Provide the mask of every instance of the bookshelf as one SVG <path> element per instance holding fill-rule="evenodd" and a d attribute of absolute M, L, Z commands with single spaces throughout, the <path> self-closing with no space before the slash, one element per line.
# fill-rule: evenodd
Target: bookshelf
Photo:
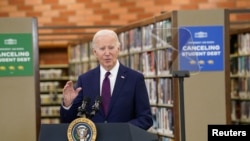
<path fill-rule="evenodd" d="M 39 48 L 39 53 L 40 51 L 39 57 L 40 67 L 39 65 L 40 83 L 40 95 L 41 117 L 41 124 L 56 124 L 60 123 L 60 113 L 59 115 L 60 106 L 62 99 L 62 90 L 64 86 L 69 79 L 68 55 L 68 51 L 67 46 L 61 45 L 53 46 L 43 46 Z"/>
<path fill-rule="evenodd" d="M 233 21 L 231 22 L 230 27 L 230 76 L 231 88 L 230 99 L 231 111 L 230 109 L 231 115 L 231 123 L 234 124 L 250 124 L 250 91 L 249 70 L 249 66 L 250 50 L 249 52 L 250 44 L 250 22 L 246 22 L 243 18 L 242 20 L 238 20 L 237 23 Z M 242 17 L 242 15 L 244 15 L 243 17 L 250 16 L 250 10 L 248 9 L 243 9 L 241 10 L 233 10 L 229 13 L 232 15 Z"/>
<path fill-rule="evenodd" d="M 180 66 L 178 50 L 180 39 L 178 38 L 179 27 L 184 26 L 208 26 L 221 25 L 224 29 L 223 33 L 227 38 L 228 30 L 226 23 L 228 18 L 226 10 L 221 9 L 217 10 L 202 10 L 176 11 L 168 12 L 135 22 L 130 24 L 116 29 L 118 35 L 121 43 L 121 50 L 119 55 L 119 59 L 123 64 L 144 74 L 146 83 L 148 90 L 154 121 L 154 125 L 149 131 L 159 135 L 159 141 L 179 141 L 183 140 L 181 127 L 180 100 L 179 102 L 180 95 L 178 79 L 173 77 L 172 72 L 180 70 Z M 224 66 L 223 70 L 206 72 L 194 72 L 199 74 L 186 79 L 184 89 L 187 96 L 183 99 L 185 100 L 186 126 L 186 137 L 188 141 L 203 140 L 207 140 L 207 124 L 225 124 L 227 119 L 226 106 L 226 97 L 229 87 L 227 82 L 229 82 L 228 63 L 225 61 L 229 58 L 228 49 L 223 47 L 223 62 Z M 77 77 L 77 75 L 85 72 L 89 69 L 96 66 L 98 62 L 91 56 L 91 39 L 84 42 L 70 46 L 69 52 L 76 52 L 69 55 L 69 68 L 76 71 L 69 74 L 73 77 Z M 77 58 L 74 54 L 82 50 L 82 56 L 87 58 L 83 60 L 80 54 Z M 223 42 L 227 45 L 227 40 L 223 38 Z M 87 63 L 83 61 L 88 59 Z M 75 67 L 80 69 L 74 70 Z"/>
<path fill-rule="evenodd" d="M 171 35 L 174 34 L 172 28 L 175 25 L 172 25 L 176 17 L 173 17 L 172 13 L 165 13 L 152 18 L 148 18 L 117 29 L 116 31 L 120 39 L 121 43 L 121 52 L 120 59 L 123 64 L 144 74 L 146 84 L 148 89 L 151 107 L 153 115 L 154 122 L 153 127 L 150 128 L 149 131 L 159 135 L 159 140 L 178 140 L 179 127 L 174 126 L 178 124 L 179 115 L 175 113 L 178 102 L 174 97 L 174 93 L 177 89 L 173 86 L 174 82 L 176 86 L 177 86 L 171 75 L 171 69 L 173 60 L 173 56 L 175 55 L 173 50 L 164 45 L 161 41 L 168 44 L 173 44 L 174 41 L 172 40 Z"/>

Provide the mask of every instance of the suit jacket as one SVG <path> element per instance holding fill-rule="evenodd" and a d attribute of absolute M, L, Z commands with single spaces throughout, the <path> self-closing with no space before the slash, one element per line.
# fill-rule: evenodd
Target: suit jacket
<path fill-rule="evenodd" d="M 111 99 L 107 116 L 105 116 L 103 111 L 101 107 L 92 118 L 91 120 L 96 123 L 123 122 L 127 122 L 146 130 L 153 125 L 151 110 L 149 102 L 148 94 L 144 80 L 144 76 L 140 73 L 125 66 L 121 64 L 120 65 Z M 84 74 L 80 75 L 78 79 L 77 86 L 75 87 L 83 87 L 74 101 L 72 107 L 68 110 L 61 107 L 60 112 L 61 123 L 68 123 L 72 121 L 77 118 L 77 111 L 78 107 L 82 104 L 83 98 L 84 96 L 90 97 L 91 101 L 88 105 L 86 109 L 89 112 L 91 112 L 92 105 L 94 104 L 96 97 L 100 95 L 100 65 L 92 70 L 89 71 Z"/>

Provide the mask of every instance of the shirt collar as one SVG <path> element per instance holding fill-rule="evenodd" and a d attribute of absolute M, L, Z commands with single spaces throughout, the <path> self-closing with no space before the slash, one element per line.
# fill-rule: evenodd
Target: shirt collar
<path fill-rule="evenodd" d="M 120 64 L 118 60 L 117 61 L 115 65 L 109 72 L 110 72 L 112 76 L 116 76 L 118 72 L 119 66 Z M 101 77 L 102 76 L 104 76 L 107 71 L 102 67 L 104 66 L 100 66 Z"/>

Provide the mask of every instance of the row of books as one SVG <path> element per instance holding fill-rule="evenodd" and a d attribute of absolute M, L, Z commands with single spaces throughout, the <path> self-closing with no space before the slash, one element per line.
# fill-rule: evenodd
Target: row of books
<path fill-rule="evenodd" d="M 246 77 L 248 78 L 231 78 L 231 98 L 237 98 L 246 99 L 250 98 L 250 77 Z"/>
<path fill-rule="evenodd" d="M 44 105 L 48 105 L 53 104 L 57 105 L 61 104 L 62 100 L 62 96 L 63 98 L 62 94 L 50 93 L 48 94 L 41 94 L 40 99 L 41 97 L 41 104 Z"/>
<path fill-rule="evenodd" d="M 42 119 L 41 120 L 41 124 L 59 124 L 60 123 L 60 119 L 58 118 L 44 118 Z"/>
<path fill-rule="evenodd" d="M 41 79 L 54 78 L 58 78 L 62 77 L 63 74 L 63 70 L 61 69 L 41 69 L 40 72 L 40 77 Z"/>
<path fill-rule="evenodd" d="M 152 76 L 156 75 L 156 71 L 157 69 L 157 74 L 162 75 L 169 75 L 172 63 L 171 57 L 172 59 L 172 51 L 168 49 L 163 49 L 161 50 L 151 51 L 139 53 L 132 54 L 128 57 L 129 56 L 121 56 L 120 61 L 125 65 L 133 69 L 141 72 L 146 76 Z M 70 78 L 74 78 L 87 71 L 92 68 L 97 67 L 97 63 L 98 62 L 94 61 L 92 62 L 85 62 L 79 63 L 81 62 L 75 63 L 70 63 L 69 68 L 69 74 Z"/>
<path fill-rule="evenodd" d="M 118 34 L 121 44 L 121 51 L 123 52 L 127 52 L 129 49 L 129 52 L 139 52 L 143 50 L 146 50 L 150 48 L 157 47 L 162 47 L 171 42 L 170 37 L 171 39 L 172 33 L 172 24 L 170 20 L 165 20 L 157 22 L 156 23 L 143 26 L 132 29 Z"/>
<path fill-rule="evenodd" d="M 75 45 L 70 47 L 69 52 L 69 62 L 71 63 L 83 61 L 88 61 L 89 59 L 89 52 L 90 48 L 88 43 L 86 42 L 87 43 L 83 43 Z"/>
<path fill-rule="evenodd" d="M 72 79 L 76 79 L 78 76 L 87 71 L 88 71 L 89 67 L 89 66 L 88 62 L 83 62 L 81 63 L 71 63 L 69 66 L 69 77 L 72 81 Z"/>
<path fill-rule="evenodd" d="M 148 51 L 150 52 L 144 52 L 142 55 L 142 66 L 143 64 L 142 72 L 145 73 L 143 74 L 147 76 L 151 75 L 155 75 L 155 69 L 156 71 L 155 66 L 156 61 L 155 58 L 155 53 L 152 51 Z"/>
<path fill-rule="evenodd" d="M 159 79 L 158 88 L 158 104 L 165 104 L 172 105 L 173 103 L 173 98 L 172 83 L 172 79 L 168 78 L 161 78 Z"/>
<path fill-rule="evenodd" d="M 231 115 L 232 121 L 238 121 L 248 123 L 250 123 L 250 101 L 233 101 L 231 102 L 232 106 L 232 111 Z"/>
<path fill-rule="evenodd" d="M 237 74 L 241 75 L 248 74 L 250 73 L 250 56 L 249 58 L 250 52 L 250 33 L 246 33 L 242 34 L 232 35 L 231 38 L 230 53 L 232 54 L 231 63 L 231 73 L 233 74 Z"/>
<path fill-rule="evenodd" d="M 131 59 L 128 61 L 125 62 L 131 64 L 124 64 L 131 68 L 141 72 L 146 76 L 163 75 L 169 75 L 172 65 L 172 59 L 171 61 L 172 55 L 172 51 L 168 49 L 157 49 L 159 50 L 155 50 L 144 52 L 138 53 L 134 53 L 129 56 L 130 57 L 125 59 Z"/>
<path fill-rule="evenodd" d="M 46 91 L 53 92 L 57 92 L 59 87 L 59 82 L 57 81 L 48 81 L 46 82 L 40 82 L 40 91 Z"/>
<path fill-rule="evenodd" d="M 169 108 L 153 107 L 151 107 L 151 109 L 153 116 L 153 126 L 149 129 L 151 132 L 155 132 L 162 135 L 166 136 L 170 138 L 173 138 L 174 123 L 173 120 L 174 120 L 173 113 L 173 109 Z"/>
<path fill-rule="evenodd" d="M 157 70 L 157 74 L 160 75 L 165 75 L 170 74 L 170 70 L 172 69 L 173 62 L 172 57 L 173 51 L 170 49 L 166 49 L 162 50 L 158 50 L 157 53 L 157 65 L 156 63 Z"/>
<path fill-rule="evenodd" d="M 59 117 L 60 115 L 60 111 L 59 113 L 60 109 L 60 106 L 48 106 L 44 107 L 41 107 L 41 116 L 44 117 Z"/>
<path fill-rule="evenodd" d="M 157 84 L 156 79 L 145 79 L 145 83 L 146 83 L 147 90 L 149 94 L 150 103 L 153 105 L 158 104 L 163 105 L 161 104 L 173 105 L 173 97 L 172 86 L 172 82 L 171 78 L 160 78 L 158 83 Z"/>
<path fill-rule="evenodd" d="M 243 34 L 238 34 L 238 54 L 242 55 L 246 54 L 250 54 L 250 33 L 245 33 Z"/>
<path fill-rule="evenodd" d="M 157 84 L 155 79 L 145 79 L 146 86 L 149 96 L 150 103 L 153 105 L 153 104 L 157 104 L 157 88 L 156 90 Z"/>
<path fill-rule="evenodd" d="M 230 68 L 231 70 L 230 71 L 232 75 L 249 75 L 250 73 L 250 56 L 237 56 L 239 57 L 235 57 L 231 58 L 231 68 Z"/>

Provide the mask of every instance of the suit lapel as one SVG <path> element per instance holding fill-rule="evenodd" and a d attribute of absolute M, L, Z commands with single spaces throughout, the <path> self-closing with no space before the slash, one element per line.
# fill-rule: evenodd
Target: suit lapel
<path fill-rule="evenodd" d="M 100 95 L 100 67 L 98 67 L 94 69 L 92 79 L 94 79 L 90 82 L 93 82 L 92 85 L 91 85 L 94 92 L 93 96 L 94 94 L 95 97 L 94 98 L 98 96 L 96 95 Z"/>
<path fill-rule="evenodd" d="M 100 96 L 100 66 L 96 67 L 93 71 L 92 76 L 91 78 L 93 79 L 89 81 L 93 83 L 91 83 L 91 88 L 93 92 L 92 97 L 93 101 L 95 101 L 96 97 L 99 96 Z M 99 110 L 104 116 L 104 112 L 101 105 L 100 104 L 100 108 Z"/>

